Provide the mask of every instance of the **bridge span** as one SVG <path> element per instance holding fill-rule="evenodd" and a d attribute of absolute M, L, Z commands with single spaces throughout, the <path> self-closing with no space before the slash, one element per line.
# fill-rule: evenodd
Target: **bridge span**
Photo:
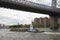
<path fill-rule="evenodd" d="M 51 29 L 56 30 L 58 29 L 58 26 L 57 23 L 58 25 L 57 20 L 59 16 L 60 18 L 60 8 L 56 8 L 55 5 L 56 7 L 56 0 L 52 0 L 52 6 L 49 6 L 41 4 L 35 3 L 30 1 L 24 0 L 0 0 L 0 7 L 8 8 L 13 9 L 26 11 L 39 13 L 46 14 L 50 15 L 51 21 L 50 25 L 51 23 Z"/>

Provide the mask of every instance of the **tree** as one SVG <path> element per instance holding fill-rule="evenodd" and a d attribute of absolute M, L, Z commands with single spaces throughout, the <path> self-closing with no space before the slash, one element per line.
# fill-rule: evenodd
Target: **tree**
<path fill-rule="evenodd" d="M 29 28 L 30 27 L 30 23 L 29 25 L 26 24 L 22 27 L 25 28 Z"/>
<path fill-rule="evenodd" d="M 10 28 L 22 28 L 23 25 L 22 24 L 20 25 L 12 25 L 8 27 Z"/>
<path fill-rule="evenodd" d="M 33 27 L 38 28 L 44 28 L 44 24 L 37 23 L 33 23 Z"/>

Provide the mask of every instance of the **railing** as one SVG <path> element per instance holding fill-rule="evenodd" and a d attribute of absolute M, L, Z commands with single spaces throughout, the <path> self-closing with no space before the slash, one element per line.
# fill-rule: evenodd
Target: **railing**
<path fill-rule="evenodd" d="M 47 8 L 51 8 L 51 6 L 49 6 L 41 4 L 35 3 L 30 1 L 24 0 L 0 0 L 2 1 L 12 3 L 25 6 L 29 7 L 38 8 L 42 8 L 40 7 Z"/>

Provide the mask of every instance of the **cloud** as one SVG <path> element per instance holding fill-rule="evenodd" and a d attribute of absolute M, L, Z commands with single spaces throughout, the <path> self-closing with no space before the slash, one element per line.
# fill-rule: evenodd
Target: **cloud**
<path fill-rule="evenodd" d="M 18 24 L 16 23 L 25 24 L 31 24 L 31 20 L 32 22 L 34 18 L 39 17 L 50 17 L 48 15 L 40 14 L 31 12 L 21 11 L 9 9 L 4 8 L 0 8 L 0 23 L 5 24 Z"/>
<path fill-rule="evenodd" d="M 17 19 L 12 19 L 7 17 L 1 16 L 0 17 L 0 23 L 3 24 L 16 24 L 18 22 Z"/>
<path fill-rule="evenodd" d="M 34 19 L 34 18 L 38 17 L 36 18 L 43 17 L 50 17 L 47 15 L 41 14 L 29 12 L 25 12 L 22 14 L 20 14 L 20 20 L 22 25 L 22 23 L 25 24 L 31 24 L 31 23 Z"/>

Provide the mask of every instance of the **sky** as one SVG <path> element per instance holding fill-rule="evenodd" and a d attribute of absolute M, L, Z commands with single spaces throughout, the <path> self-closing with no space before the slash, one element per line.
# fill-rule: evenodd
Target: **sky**
<path fill-rule="evenodd" d="M 30 1 L 37 3 L 46 5 L 51 6 L 51 4 L 52 0 L 27 0 Z"/>
<path fill-rule="evenodd" d="M 57 6 L 55 7 L 60 8 L 60 0 L 57 0 Z"/>
<path fill-rule="evenodd" d="M 12 9 L 0 8 L 0 23 L 10 25 L 15 24 L 19 24 L 17 23 L 22 24 L 31 24 L 31 20 L 32 21 L 35 19 L 33 18 L 45 17 L 50 17 L 48 15 L 35 13 L 23 11 L 14 10 Z"/>
<path fill-rule="evenodd" d="M 36 13 L 23 11 L 10 9 L 5 8 L 1 8 L 0 6 L 0 24 L 4 24 L 9 25 L 16 24 L 20 23 L 18 24 L 31 24 L 31 23 L 34 19 L 34 18 L 38 17 L 36 18 L 43 17 L 49 17 L 49 15 L 42 14 L 40 13 L 41 14 Z M 49 1 L 47 2 L 47 0 L 46 1 L 46 5 L 50 5 L 48 2 L 51 2 Z M 36 1 L 37 0 L 35 0 L 35 1 Z M 44 0 L 44 2 L 45 2 L 45 1 Z"/>

